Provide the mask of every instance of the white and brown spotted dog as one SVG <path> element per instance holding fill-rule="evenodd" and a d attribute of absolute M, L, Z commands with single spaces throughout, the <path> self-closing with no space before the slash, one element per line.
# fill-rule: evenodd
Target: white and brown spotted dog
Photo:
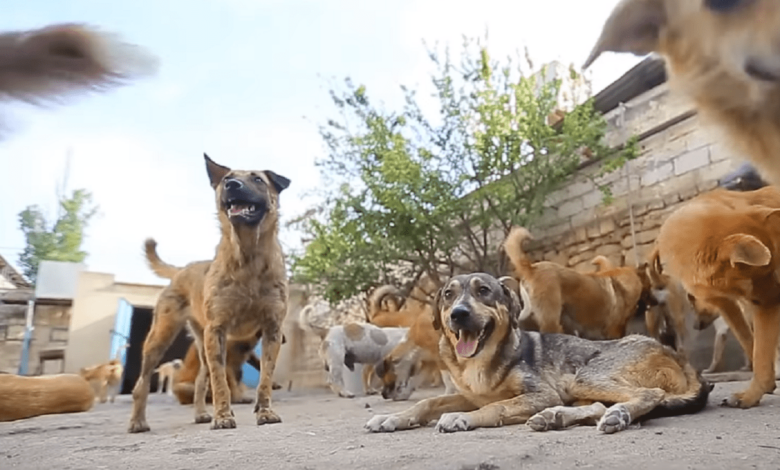
<path fill-rule="evenodd" d="M 354 394 L 344 389 L 343 370 L 345 365 L 349 370 L 354 371 L 354 364 L 364 364 L 363 381 L 366 393 L 370 394 L 374 392 L 371 382 L 373 365 L 381 361 L 407 334 L 409 329 L 401 327 L 390 327 L 382 328 L 371 324 L 348 323 L 331 327 L 323 339 L 319 350 L 319 354 L 328 373 L 328 382 L 330 387 L 338 396 L 346 398 L 353 398 Z"/>
<path fill-rule="evenodd" d="M 173 396 L 173 388 L 174 378 L 177 372 L 182 368 L 183 362 L 181 359 L 175 359 L 159 365 L 155 370 L 158 374 L 158 392 L 162 394 L 164 389 L 163 385 L 167 382 L 167 393 L 169 396 Z"/>

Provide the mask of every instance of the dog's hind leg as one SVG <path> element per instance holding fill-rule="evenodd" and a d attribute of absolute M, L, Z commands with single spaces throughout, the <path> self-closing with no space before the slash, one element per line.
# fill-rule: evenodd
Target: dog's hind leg
<path fill-rule="evenodd" d="M 576 425 L 582 425 L 595 426 L 608 409 L 601 402 L 596 402 L 585 406 L 557 406 L 546 409 L 532 416 L 526 423 L 529 427 L 535 431 L 544 431 L 564 429 Z"/>
<path fill-rule="evenodd" d="M 193 322 L 189 322 L 189 329 L 192 334 L 198 355 L 200 364 L 193 388 L 194 419 L 196 424 L 202 424 L 211 422 L 212 418 L 206 408 L 206 399 L 210 377 L 208 366 L 203 343 L 203 338 L 204 334 L 200 326 Z"/>
<path fill-rule="evenodd" d="M 612 380 L 607 382 L 591 383 L 579 380 L 573 384 L 569 391 L 572 397 L 582 400 L 591 400 L 595 402 L 616 403 L 607 409 L 597 424 L 598 430 L 610 434 L 627 429 L 631 423 L 654 409 L 664 399 L 666 392 L 660 388 L 648 388 L 627 386 Z"/>
<path fill-rule="evenodd" d="M 185 303 L 181 297 L 172 293 L 166 289 L 161 295 L 155 308 L 152 325 L 143 347 L 141 371 L 132 393 L 133 397 L 133 406 L 128 431 L 132 433 L 145 432 L 150 430 L 146 417 L 146 409 L 152 374 L 165 353 L 183 327 L 187 317 L 187 307 L 183 307 Z"/>
<path fill-rule="evenodd" d="M 272 410 L 271 406 L 273 382 L 273 377 L 279 352 L 281 347 L 283 335 L 277 323 L 271 328 L 265 329 L 262 333 L 262 350 L 260 379 L 257 389 L 257 398 L 255 406 L 255 413 L 257 425 L 277 423 L 281 422 L 281 418 Z M 287 306 L 283 304 L 279 307 L 282 313 L 279 317 L 283 319 L 286 314 Z"/>

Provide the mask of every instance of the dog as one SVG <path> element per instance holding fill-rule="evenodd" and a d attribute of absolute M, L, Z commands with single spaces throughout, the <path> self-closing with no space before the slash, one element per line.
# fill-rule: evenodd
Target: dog
<path fill-rule="evenodd" d="M 279 241 L 278 201 L 280 193 L 289 186 L 290 180 L 271 171 L 239 171 L 217 164 L 204 154 L 207 172 L 215 195 L 221 237 L 214 260 L 191 263 L 175 275 L 169 286 L 162 291 L 154 311 L 153 325 L 144 343 L 141 373 L 133 391 L 133 407 L 128 431 L 133 433 L 150 431 L 145 415 L 151 375 L 165 352 L 186 323 L 195 339 L 202 365 L 195 382 L 194 403 L 196 424 L 212 422 L 212 417 L 205 409 L 206 381 L 210 378 L 213 397 L 214 415 L 212 429 L 227 429 L 237 427 L 230 404 L 231 398 L 226 372 L 226 346 L 228 340 L 245 341 L 262 337 L 261 375 L 256 393 L 255 412 L 257 425 L 281 422 L 281 418 L 271 409 L 272 379 L 282 340 L 281 326 L 287 312 L 288 284 L 284 257 Z M 145 246 L 155 243 L 150 240 Z"/>
<path fill-rule="evenodd" d="M 167 393 L 169 396 L 173 396 L 173 388 L 174 378 L 177 372 L 181 369 L 183 362 L 181 359 L 174 359 L 158 366 L 155 372 L 158 373 L 158 391 L 161 395 L 164 390 L 163 386 L 167 381 Z"/>
<path fill-rule="evenodd" d="M 780 331 L 780 285 L 776 273 L 780 265 L 780 190 L 771 186 L 754 191 L 740 192 L 717 189 L 696 197 L 671 214 L 661 227 L 651 258 L 651 265 L 658 271 L 680 280 L 684 288 L 704 307 L 718 311 L 735 334 L 746 354 L 752 357 L 754 376 L 748 388 L 727 398 L 722 404 L 732 407 L 748 408 L 758 405 L 763 395 L 775 389 L 775 359 Z M 752 330 L 739 304 L 752 306 Z"/>
<path fill-rule="evenodd" d="M 425 399 L 405 411 L 388 415 L 376 415 L 364 425 L 370 432 L 389 432 L 423 426 L 437 419 L 436 429 L 442 433 L 526 423 L 534 431 L 563 429 L 575 425 L 597 425 L 597 429 L 605 433 L 623 431 L 632 423 L 657 417 L 696 413 L 706 406 L 711 387 L 684 359 L 671 349 L 646 336 L 632 335 L 617 340 L 593 341 L 569 335 L 528 332 L 519 327 L 520 302 L 516 292 L 517 282 L 508 276 L 499 280 L 485 273 L 474 273 L 452 277 L 436 295 L 435 326 L 438 332 L 441 356 L 459 390 L 458 394 Z"/>
<path fill-rule="evenodd" d="M 121 386 L 121 381 L 124 371 L 124 367 L 118 358 L 114 358 L 107 362 L 107 363 L 81 368 L 78 374 L 92 385 L 96 392 L 97 397 L 101 403 L 106 403 L 107 400 L 113 404 Z"/>
<path fill-rule="evenodd" d="M 370 323 L 379 327 L 411 327 L 415 320 L 417 312 L 406 309 L 401 309 L 404 304 L 400 290 L 396 287 L 391 285 L 384 285 L 375 289 L 368 298 L 368 308 L 367 321 Z"/>
<path fill-rule="evenodd" d="M 515 278 L 519 281 L 524 307 L 520 322 L 527 322 L 531 316 L 542 333 L 569 333 L 591 340 L 615 339 L 625 336 L 628 323 L 635 314 L 644 314 L 644 310 L 651 301 L 649 294 L 649 281 L 644 273 L 645 266 L 638 268 L 624 267 L 608 269 L 586 274 L 548 261 L 532 263 L 521 246 L 532 235 L 523 227 L 514 227 L 506 237 L 503 246 L 513 268 Z"/>
<path fill-rule="evenodd" d="M 665 59 L 670 85 L 673 89 L 691 98 L 702 117 L 718 125 L 738 152 L 751 161 L 770 184 L 780 183 L 780 37 L 780 4 L 773 0 L 736 0 L 730 1 L 698 0 L 622 0 L 615 8 L 605 23 L 599 39 L 584 64 L 586 68 L 605 52 L 632 53 L 638 55 L 658 53 Z"/>
<path fill-rule="evenodd" d="M 142 76 L 155 73 L 158 60 L 140 47 L 121 41 L 115 36 L 89 26 L 62 22 L 41 28 L 0 33 L 0 99 L 22 101 L 36 105 L 55 103 L 76 94 L 110 89 Z"/>
<path fill-rule="evenodd" d="M 95 401 L 95 395 L 93 387 L 81 375 L 71 374 L 62 374 L 30 377 L 2 373 L 0 377 L 0 422 L 12 421 L 44 415 L 83 412 L 90 410 L 93 406 Z"/>
<path fill-rule="evenodd" d="M 356 363 L 371 366 L 380 361 L 407 335 L 409 328 L 381 328 L 370 324 L 348 323 L 344 325 L 338 325 L 331 328 L 321 343 L 318 353 L 328 374 L 328 383 L 332 391 L 340 397 L 347 398 L 354 398 L 354 394 L 344 389 L 343 371 L 344 365 L 352 372 Z M 370 379 L 371 375 L 370 369 L 364 367 L 363 380 L 365 390 L 369 395 L 372 390 Z"/>

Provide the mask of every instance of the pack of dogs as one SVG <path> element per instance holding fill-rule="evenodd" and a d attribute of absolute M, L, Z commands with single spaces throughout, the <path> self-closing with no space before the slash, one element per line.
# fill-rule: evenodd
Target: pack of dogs
<path fill-rule="evenodd" d="M 585 65 L 586 69 L 604 53 L 658 54 L 665 59 L 671 89 L 691 98 L 698 112 L 724 135 L 759 170 L 726 176 L 720 188 L 700 194 L 671 213 L 663 223 L 650 256 L 636 267 L 615 265 L 602 256 L 594 258 L 595 271 L 586 273 L 549 261 L 533 261 L 524 246 L 534 235 L 523 226 L 510 229 L 500 247 L 512 268 L 503 278 L 485 273 L 429 274 L 418 279 L 406 295 L 396 286 L 379 286 L 366 297 L 366 319 L 319 327 L 308 320 L 328 310 L 328 305 L 308 305 L 298 319 L 321 338 L 319 353 L 332 393 L 347 399 L 356 395 L 345 387 L 344 374 L 363 366 L 362 386 L 367 394 L 381 392 L 384 399 L 405 400 L 425 384 L 445 385 L 444 393 L 395 414 L 376 414 L 363 426 L 370 432 L 395 432 L 434 424 L 441 433 L 520 424 L 538 432 L 590 425 L 609 435 L 649 419 L 694 414 L 706 408 L 713 385 L 689 363 L 686 341 L 689 331 L 715 326 L 716 340 L 708 373 L 721 367 L 725 337 L 730 330 L 738 340 L 753 375 L 747 387 L 722 401 L 721 406 L 750 409 L 775 390 L 780 332 L 780 188 L 780 104 L 780 3 L 773 0 L 621 0 L 608 18 Z M 152 326 L 143 346 L 141 371 L 132 393 L 133 403 L 128 432 L 149 432 L 146 412 L 152 374 L 181 404 L 193 404 L 194 423 L 211 423 L 212 430 L 237 427 L 231 404 L 252 402 L 257 425 L 282 422 L 272 405 L 273 380 L 288 303 L 288 282 L 279 235 L 279 197 L 291 180 L 270 170 L 233 170 L 204 155 L 207 175 L 214 194 L 221 236 L 214 258 L 177 268 L 160 260 L 154 240 L 146 240 L 145 251 L 151 270 L 170 281 L 155 306 Z M 33 32 L 0 34 L 0 94 L 33 101 L 80 89 L 99 87 L 122 76 L 102 60 L 101 48 L 110 47 L 96 31 L 66 24 Z M 0 420 L 7 421 L 45 414 L 87 411 L 96 400 L 113 402 L 123 363 L 116 359 L 72 374 L 30 377 L 0 374 Z M 194 340 L 184 358 L 160 364 L 169 346 L 185 326 Z M 246 398 L 240 371 L 246 362 L 258 370 L 260 378 L 254 398 Z M 628 334 L 629 321 L 643 316 L 648 335 Z M 46 60 L 14 63 L 14 54 L 51 54 Z M 253 351 L 262 343 L 260 358 Z M 50 71 L 64 66 L 62 75 Z"/>

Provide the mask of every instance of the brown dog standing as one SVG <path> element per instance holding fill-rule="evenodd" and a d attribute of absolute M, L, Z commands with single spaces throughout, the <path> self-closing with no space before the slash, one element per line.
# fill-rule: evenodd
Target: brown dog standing
<path fill-rule="evenodd" d="M 214 413 L 212 429 L 234 428 L 236 424 L 230 404 L 231 395 L 226 376 L 225 359 L 228 339 L 243 341 L 262 336 L 261 378 L 258 385 L 255 412 L 258 425 L 281 422 L 281 418 L 271 408 L 272 379 L 282 340 L 281 326 L 287 312 L 288 284 L 283 253 L 278 240 L 278 199 L 280 192 L 289 186 L 290 180 L 271 171 L 241 171 L 218 165 L 204 154 L 208 176 L 215 193 L 221 237 L 214 260 L 192 263 L 175 275 L 170 285 L 162 292 L 155 308 L 153 325 L 144 344 L 142 370 L 133 392 L 134 403 L 129 428 L 129 432 L 144 432 L 149 430 L 145 415 L 151 377 L 154 369 L 185 323 L 189 326 L 199 350 L 201 363 L 208 366 L 200 368 L 195 387 L 195 423 L 212 422 L 212 417 L 206 411 L 206 380 L 210 379 L 213 396 Z"/>

